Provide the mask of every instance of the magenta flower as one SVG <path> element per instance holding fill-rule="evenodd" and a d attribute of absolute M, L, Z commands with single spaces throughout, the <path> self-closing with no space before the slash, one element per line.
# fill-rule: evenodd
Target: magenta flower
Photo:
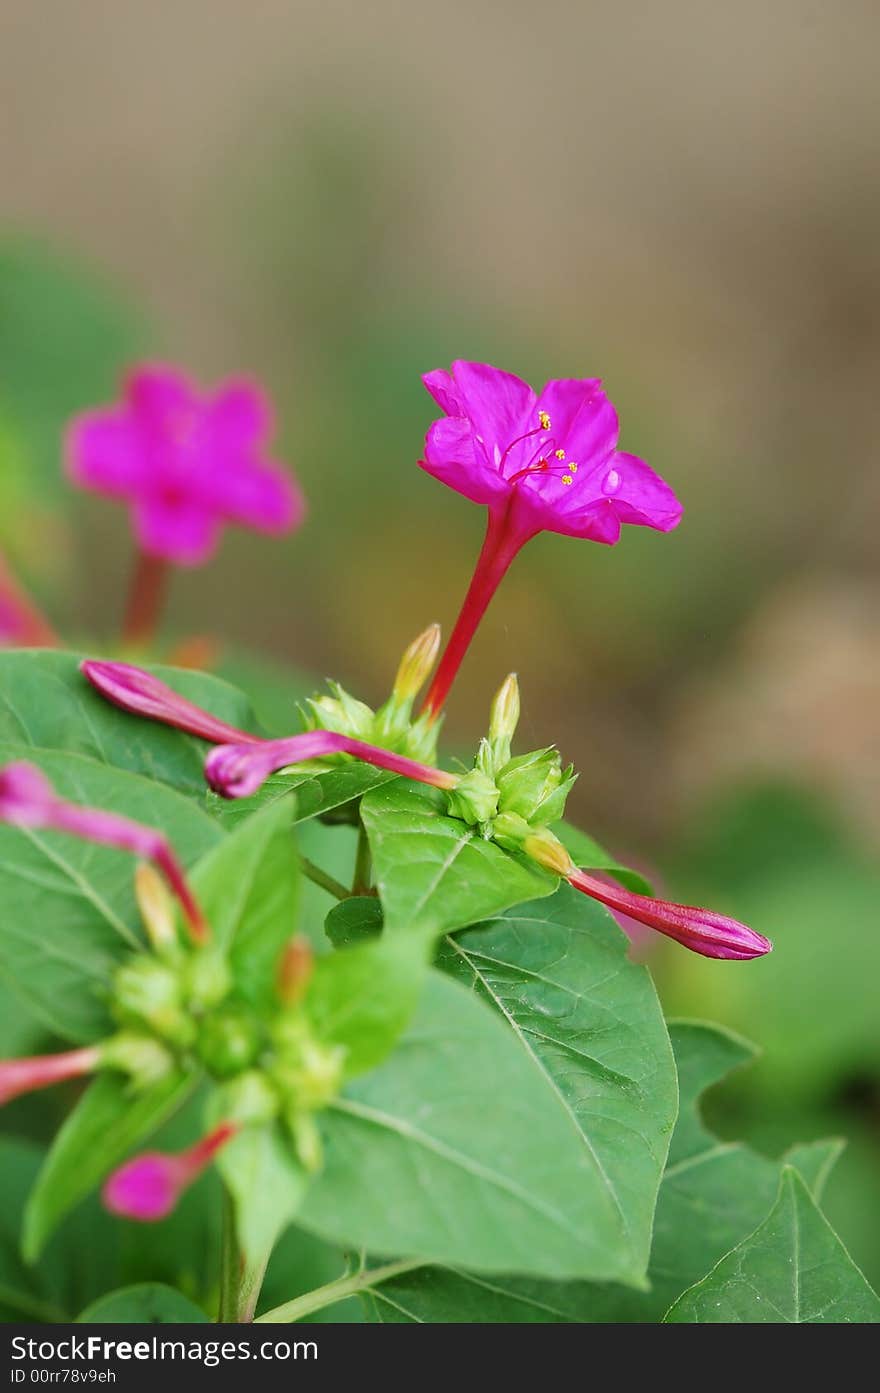
<path fill-rule="evenodd" d="M 153 675 L 133 665 L 109 661 L 85 660 L 81 665 L 81 670 L 90 682 L 104 697 L 123 710 L 159 721 L 215 743 L 242 742 L 256 742 L 259 738 L 234 727 L 196 706 Z"/>
<path fill-rule="evenodd" d="M 82 806 L 59 799 L 45 775 L 35 766 L 24 762 L 15 762 L 0 768 L 0 821 L 21 827 L 50 829 L 67 833 L 95 843 L 121 849 L 155 862 L 179 901 L 194 941 L 203 943 L 209 935 L 209 929 L 174 853 L 164 836 L 156 830 L 111 812 Z"/>
<path fill-rule="evenodd" d="M 155 1222 L 167 1216 L 175 1207 L 181 1194 L 204 1172 L 218 1151 L 239 1131 L 236 1124 L 227 1122 L 220 1125 L 193 1146 L 179 1154 L 152 1152 L 133 1159 L 110 1175 L 103 1187 L 102 1196 L 105 1207 L 116 1215 L 144 1222 Z"/>
<path fill-rule="evenodd" d="M 200 565 L 214 552 L 222 527 L 229 522 L 269 533 L 284 533 L 299 522 L 305 509 L 302 496 L 292 477 L 268 457 L 267 448 L 273 427 L 270 406 L 260 387 L 246 381 L 227 381 L 211 392 L 201 392 L 181 371 L 163 364 L 141 365 L 127 377 L 122 404 L 85 412 L 73 419 L 66 434 L 66 469 L 75 484 L 128 502 L 132 506 L 135 531 L 140 548 L 147 555 L 183 566 Z"/>
<path fill-rule="evenodd" d="M 210 753 L 206 762 L 205 773 L 210 786 L 224 797 L 237 798 L 252 795 L 275 772 L 290 765 L 335 754 L 346 754 L 405 777 L 443 789 L 453 789 L 459 781 L 459 776 L 415 761 L 353 738 L 326 730 L 316 730 L 287 738 L 256 743 L 221 745 Z"/>
<path fill-rule="evenodd" d="M 0 1061 L 0 1107 L 18 1096 L 47 1087 L 58 1082 L 90 1073 L 97 1069 L 101 1061 L 101 1047 L 93 1046 L 51 1055 Z"/>
<path fill-rule="evenodd" d="M 439 713 L 478 624 L 513 558 L 526 542 L 543 530 L 614 545 L 624 523 L 668 531 L 676 526 L 683 510 L 672 489 L 639 458 L 618 450 L 618 418 L 598 379 L 566 379 L 547 382 L 539 396 L 522 379 L 484 364 L 455 361 L 451 373 L 440 370 L 426 374 L 422 381 L 445 413 L 428 431 L 422 468 L 473 501 L 489 507 L 487 533 L 471 585 L 424 705 L 428 713 Z"/>

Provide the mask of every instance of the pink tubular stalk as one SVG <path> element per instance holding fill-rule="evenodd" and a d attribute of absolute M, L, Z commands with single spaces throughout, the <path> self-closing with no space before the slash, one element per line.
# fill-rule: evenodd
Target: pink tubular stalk
<path fill-rule="evenodd" d="M 275 772 L 289 765 L 325 756 L 344 753 L 408 778 L 443 789 L 452 789 L 458 784 L 459 776 L 412 760 L 359 740 L 326 730 L 317 730 L 284 739 L 263 741 L 259 743 L 221 745 L 208 756 L 205 767 L 206 779 L 215 791 L 227 798 L 246 797 L 253 793 Z"/>
<path fill-rule="evenodd" d="M 92 1046 L 56 1054 L 0 1061 L 0 1107 L 18 1096 L 44 1088 L 61 1081 L 91 1073 L 98 1067 L 101 1057 L 100 1047 Z"/>
<path fill-rule="evenodd" d="M 202 1174 L 217 1153 L 239 1130 L 236 1123 L 224 1122 L 190 1148 L 178 1154 L 156 1152 L 146 1153 L 131 1160 L 110 1175 L 102 1189 L 102 1198 L 106 1208 L 114 1214 L 143 1222 L 154 1222 L 167 1216 L 174 1208 L 182 1192 Z"/>
<path fill-rule="evenodd" d="M 662 901 L 609 884 L 575 867 L 565 871 L 566 878 L 573 887 L 604 904 L 608 907 L 674 939 L 692 951 L 707 957 L 731 960 L 747 960 L 762 956 L 772 951 L 772 942 L 740 922 L 711 910 Z"/>
<path fill-rule="evenodd" d="M 56 647 L 58 643 L 57 635 L 43 614 L 25 592 L 0 553 L 0 644 L 27 647 Z"/>
<path fill-rule="evenodd" d="M 422 707 L 423 711 L 434 721 L 439 716 L 473 637 L 497 589 L 516 555 L 532 534 L 513 531 L 507 527 L 505 508 L 490 507 L 485 538 L 465 599 Z"/>
<path fill-rule="evenodd" d="M 180 903 L 194 942 L 203 943 L 209 936 L 209 928 L 189 887 L 182 869 L 170 845 L 160 832 L 114 813 L 71 803 L 58 797 L 46 777 L 37 767 L 24 762 L 16 762 L 0 768 L 0 820 L 16 826 L 42 828 L 65 832 L 91 842 L 124 850 L 154 862 L 165 878 Z"/>
<path fill-rule="evenodd" d="M 92 685 L 108 700 L 125 711 L 167 724 L 214 743 L 259 743 L 259 738 L 235 727 L 208 713 L 183 697 L 151 673 L 130 664 L 109 661 L 85 660 L 81 665 L 81 670 Z"/>

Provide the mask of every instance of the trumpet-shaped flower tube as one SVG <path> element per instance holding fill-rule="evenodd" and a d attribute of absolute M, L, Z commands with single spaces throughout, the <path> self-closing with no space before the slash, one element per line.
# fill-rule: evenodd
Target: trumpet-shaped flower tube
<path fill-rule="evenodd" d="M 91 1073 L 99 1067 L 102 1055 L 101 1048 L 96 1045 L 56 1054 L 0 1061 L 0 1107 L 21 1095 L 35 1091 L 62 1081 Z"/>
<path fill-rule="evenodd" d="M 259 738 L 228 724 L 189 701 L 152 674 L 136 666 L 118 662 L 89 659 L 81 663 L 81 670 L 93 686 L 108 700 L 125 711 L 167 724 L 214 743 L 234 743 L 259 742 Z"/>
<path fill-rule="evenodd" d="M 165 878 L 181 906 L 194 941 L 203 942 L 208 936 L 208 927 L 172 849 L 163 835 L 156 830 L 112 812 L 73 804 L 58 797 L 48 779 L 36 766 L 23 762 L 15 762 L 0 768 L 0 821 L 24 828 L 41 828 L 64 832 L 88 841 L 126 851 L 154 862 Z"/>
<path fill-rule="evenodd" d="M 129 1161 L 110 1175 L 103 1187 L 102 1197 L 105 1207 L 114 1214 L 143 1222 L 155 1222 L 167 1216 L 175 1207 L 181 1195 L 208 1167 L 217 1153 L 239 1130 L 234 1123 L 224 1122 L 186 1151 L 175 1154 L 158 1152 L 146 1153 Z"/>

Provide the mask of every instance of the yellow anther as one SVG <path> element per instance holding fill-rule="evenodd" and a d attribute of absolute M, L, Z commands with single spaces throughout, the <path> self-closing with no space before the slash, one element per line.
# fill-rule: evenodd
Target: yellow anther
<path fill-rule="evenodd" d="M 551 429 L 551 420 L 549 415 L 545 410 L 541 410 L 538 414 L 541 428 L 545 431 Z"/>
<path fill-rule="evenodd" d="M 563 484 L 567 485 L 571 485 L 573 483 L 573 479 L 570 474 L 562 475 L 562 480 Z"/>
<path fill-rule="evenodd" d="M 576 473 L 578 469 L 578 463 L 570 461 L 569 460 L 568 467 L 571 473 Z"/>
<path fill-rule="evenodd" d="M 561 448 L 555 451 L 555 457 L 559 460 L 563 460 L 565 457 L 565 450 Z"/>

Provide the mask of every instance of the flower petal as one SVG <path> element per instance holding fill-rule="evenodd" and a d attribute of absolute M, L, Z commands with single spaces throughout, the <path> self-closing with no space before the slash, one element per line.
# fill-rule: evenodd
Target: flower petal
<path fill-rule="evenodd" d="M 170 502 L 157 497 L 148 497 L 138 500 L 134 513 L 135 529 L 138 542 L 145 552 L 183 566 L 197 565 L 207 560 L 216 548 L 220 529 L 220 521 L 203 507 L 186 501 Z"/>
<path fill-rule="evenodd" d="M 537 406 L 549 415 L 551 423 L 550 430 L 559 447 L 564 448 L 568 460 L 573 461 L 583 470 L 606 458 L 616 447 L 619 432 L 617 412 L 601 387 L 601 379 L 561 379 L 548 382 L 542 391 Z"/>
<path fill-rule="evenodd" d="M 622 452 L 616 452 L 610 461 L 602 486 L 617 516 L 623 523 L 647 526 L 666 532 L 676 527 L 682 515 L 683 507 L 670 486 L 643 461 L 636 456 Z M 617 484 L 612 491 L 611 484 Z"/>
<path fill-rule="evenodd" d="M 253 464 L 232 459 L 211 474 L 208 492 L 212 509 L 230 521 L 271 533 L 282 533 L 300 524 L 305 512 L 305 501 L 301 491 L 291 475 L 280 467 L 268 464 Z"/>
<path fill-rule="evenodd" d="M 73 418 L 65 431 L 64 446 L 65 468 L 69 478 L 77 485 L 120 497 L 130 496 L 140 488 L 147 472 L 146 462 L 137 430 L 129 414 L 123 409 L 110 408 L 85 412 Z"/>
<path fill-rule="evenodd" d="M 423 375 L 422 380 L 424 385 L 444 412 L 450 416 L 462 416 L 464 412 L 460 398 L 451 375 L 444 370 L 438 369 Z"/>
<path fill-rule="evenodd" d="M 481 451 L 478 455 L 474 447 L 473 433 L 469 421 L 460 417 L 444 417 L 433 423 L 428 432 L 425 444 L 425 458 L 419 462 L 421 468 L 474 502 L 487 504 L 504 495 L 509 487 L 496 470 L 485 463 Z"/>
<path fill-rule="evenodd" d="M 259 385 L 246 379 L 235 379 L 223 383 L 212 395 L 207 405 L 208 428 L 211 436 L 221 446 L 231 450 L 241 450 L 256 446 L 269 440 L 274 432 L 274 417 L 270 401 Z"/>
<path fill-rule="evenodd" d="M 173 430 L 181 417 L 185 419 L 200 408 L 198 393 L 187 377 L 174 367 L 164 364 L 143 364 L 128 373 L 125 384 L 125 396 L 135 415 L 141 422 L 159 430 Z"/>
<path fill-rule="evenodd" d="M 533 389 L 519 377 L 486 364 L 457 360 L 452 365 L 452 376 L 464 413 L 470 420 L 479 443 L 484 445 L 489 460 L 497 463 L 497 459 L 516 436 L 538 424 L 536 413 L 537 400 Z M 498 457 L 493 453 L 498 446 Z"/>

